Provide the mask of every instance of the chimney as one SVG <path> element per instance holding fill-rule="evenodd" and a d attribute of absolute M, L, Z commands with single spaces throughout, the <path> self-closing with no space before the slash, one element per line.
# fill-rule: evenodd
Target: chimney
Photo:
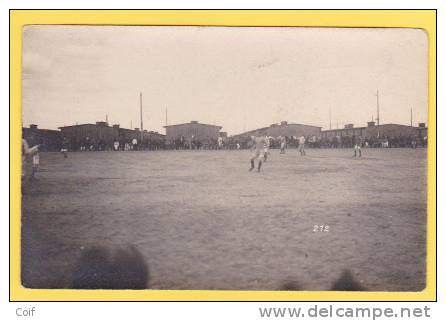
<path fill-rule="evenodd" d="M 367 122 L 367 127 L 374 127 L 375 126 L 375 122 L 373 121 L 369 121 L 371 122 Z"/>
<path fill-rule="evenodd" d="M 120 125 L 119 124 L 115 124 L 111 127 L 119 129 L 120 127 Z"/>
<path fill-rule="evenodd" d="M 104 126 L 104 127 L 108 125 L 106 122 L 102 121 L 97 121 L 96 124 L 98 126 Z"/>
<path fill-rule="evenodd" d="M 140 129 L 138 128 L 134 128 L 135 131 L 140 131 Z"/>
<path fill-rule="evenodd" d="M 192 121 L 189 123 L 194 124 L 198 124 L 198 121 Z"/>
<path fill-rule="evenodd" d="M 30 129 L 37 129 L 38 127 L 38 125 L 34 124 L 30 124 Z"/>
<path fill-rule="evenodd" d="M 425 123 L 419 123 L 419 127 L 421 128 L 425 128 L 425 126 L 426 128 Z"/>
<path fill-rule="evenodd" d="M 282 121 L 280 124 L 283 126 L 288 124 L 287 121 Z"/>

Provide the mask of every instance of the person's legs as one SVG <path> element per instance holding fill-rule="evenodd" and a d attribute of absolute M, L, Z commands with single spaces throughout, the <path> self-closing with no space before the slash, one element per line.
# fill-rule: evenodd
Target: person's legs
<path fill-rule="evenodd" d="M 31 171 L 29 180 L 34 180 L 35 178 L 35 174 L 37 171 L 37 167 L 33 165 Z"/>
<path fill-rule="evenodd" d="M 253 154 L 251 160 L 250 158 L 251 166 L 250 171 L 252 171 L 255 167 L 255 159 L 260 159 L 260 150 L 257 150 L 257 149 L 253 151 Z"/>

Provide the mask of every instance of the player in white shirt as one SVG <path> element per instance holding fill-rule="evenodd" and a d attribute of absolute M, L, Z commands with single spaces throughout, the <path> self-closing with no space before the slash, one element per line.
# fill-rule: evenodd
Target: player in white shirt
<path fill-rule="evenodd" d="M 298 149 L 299 154 L 300 152 L 300 156 L 304 156 L 306 155 L 305 148 L 305 138 L 302 134 L 302 136 L 300 136 L 298 140 L 299 142 Z"/>
<path fill-rule="evenodd" d="M 258 137 L 253 136 L 251 137 L 252 141 L 252 147 L 251 145 L 252 156 L 250 160 L 251 164 L 250 172 L 251 171 L 255 168 L 255 160 L 258 159 L 258 172 L 260 172 L 261 167 L 262 163 L 262 159 L 264 158 L 263 152 L 265 144 L 265 137 L 262 136 Z"/>
<path fill-rule="evenodd" d="M 263 139 L 265 140 L 263 148 L 263 154 L 264 162 L 266 162 L 269 154 L 270 140 L 271 139 L 267 136 Z"/>
<path fill-rule="evenodd" d="M 354 156 L 352 157 L 361 157 L 362 155 L 361 147 L 362 143 L 361 138 L 354 137 Z"/>
<path fill-rule="evenodd" d="M 280 154 L 285 154 L 286 143 L 286 139 L 285 136 L 281 136 L 280 139 Z"/>
<path fill-rule="evenodd" d="M 33 156 L 38 153 L 38 151 L 39 145 L 36 145 L 30 148 L 26 140 L 22 138 L 22 172 L 21 174 L 23 180 L 27 177 L 26 171 L 27 159 L 28 156 Z M 34 169 L 34 156 L 33 158 L 33 171 Z M 34 173 L 30 174 L 33 175 L 33 174 Z"/>

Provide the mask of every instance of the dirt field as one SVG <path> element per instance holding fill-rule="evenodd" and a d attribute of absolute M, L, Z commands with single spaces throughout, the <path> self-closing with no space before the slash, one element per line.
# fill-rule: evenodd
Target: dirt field
<path fill-rule="evenodd" d="M 39 180 L 23 188 L 22 243 L 22 277 L 24 286 L 42 288 L 70 287 L 73 267 L 83 249 L 93 245 L 116 246 L 133 243 L 146 258 L 150 271 L 150 289 L 250 289 L 271 290 L 280 289 L 285 282 L 297 281 L 303 290 L 327 290 L 346 267 L 368 290 L 391 291 L 422 290 L 425 284 L 426 149 L 364 149 L 363 159 L 352 159 L 352 150 L 307 150 L 307 157 L 298 157 L 296 150 L 288 150 L 284 156 L 273 150 L 261 173 L 248 172 L 250 151 L 85 152 L 71 153 L 66 160 L 59 153 L 42 153 Z M 314 225 L 329 225 L 328 232 L 314 232 Z"/>

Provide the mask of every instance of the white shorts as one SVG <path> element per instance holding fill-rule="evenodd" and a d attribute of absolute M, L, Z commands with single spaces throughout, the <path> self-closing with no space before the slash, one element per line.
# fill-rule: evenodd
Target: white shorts
<path fill-rule="evenodd" d="M 357 143 L 354 147 L 355 150 L 361 150 L 361 149 L 360 145 L 357 145 Z"/>

